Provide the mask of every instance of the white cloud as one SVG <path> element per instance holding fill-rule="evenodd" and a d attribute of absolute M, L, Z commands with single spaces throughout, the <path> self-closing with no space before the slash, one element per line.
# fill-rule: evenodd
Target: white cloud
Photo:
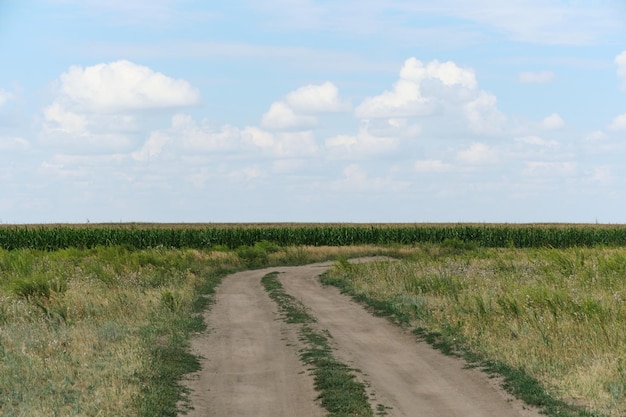
<path fill-rule="evenodd" d="M 134 135 L 141 130 L 142 118 L 146 117 L 142 110 L 188 106 L 200 103 L 200 93 L 185 81 L 173 79 L 146 67 L 122 60 L 106 64 L 100 64 L 83 68 L 75 65 L 61 75 L 57 98 L 43 110 L 44 122 L 39 138 L 40 142 L 50 146 L 63 148 L 66 152 L 125 152 L 137 146 Z M 136 151 L 132 157 L 141 159 L 156 155 L 154 138 L 145 150 Z"/>
<path fill-rule="evenodd" d="M 621 131 L 626 130 L 626 113 L 621 115 L 616 116 L 608 127 L 611 130 Z"/>
<path fill-rule="evenodd" d="M 418 138 L 423 132 L 422 124 L 414 123 L 409 119 L 405 118 L 393 118 L 391 119 L 366 119 L 361 122 L 363 126 L 371 135 L 379 137 L 412 138 Z"/>
<path fill-rule="evenodd" d="M 152 132 L 141 148 L 130 154 L 136 161 L 146 161 L 154 159 L 165 152 L 169 148 L 174 157 L 181 154 L 214 153 L 237 150 L 241 150 L 241 133 L 239 129 L 228 125 L 223 126 L 217 129 L 213 127 L 205 120 L 198 124 L 189 114 L 177 114 L 172 117 L 170 129 Z"/>
<path fill-rule="evenodd" d="M 71 153 L 98 153 L 102 152 L 111 153 L 126 151 L 133 147 L 133 141 L 124 129 L 134 124 L 133 118 L 125 115 L 107 114 L 98 115 L 73 112 L 65 108 L 62 104 L 55 102 L 44 109 L 44 121 L 43 128 L 39 135 L 39 141 L 42 145 L 53 147 Z"/>
<path fill-rule="evenodd" d="M 392 137 L 381 137 L 375 136 L 368 132 L 366 128 L 361 128 L 359 132 L 355 135 L 338 135 L 325 140 L 325 147 L 330 152 L 330 156 L 340 159 L 349 158 L 356 156 L 374 155 L 391 151 L 397 148 L 398 144 L 398 140 Z"/>
<path fill-rule="evenodd" d="M 148 161 L 158 157 L 162 150 L 170 141 L 170 137 L 166 134 L 162 132 L 153 132 L 148 139 L 139 150 L 136 151 L 131 154 L 132 158 L 138 161 Z"/>
<path fill-rule="evenodd" d="M 31 149 L 30 143 L 26 140 L 22 138 L 18 137 L 0 137 L 0 151 L 4 152 L 8 152 L 25 151 Z"/>
<path fill-rule="evenodd" d="M 487 134 L 500 132 L 504 123 L 506 122 L 506 116 L 497 109 L 497 98 L 492 94 L 481 91 L 477 98 L 466 104 L 464 108 L 466 117 L 471 130 L 476 133 L 483 133 Z"/>
<path fill-rule="evenodd" d="M 558 147 L 558 142 L 553 140 L 548 141 L 538 136 L 533 135 L 529 136 L 520 137 L 515 139 L 516 142 L 531 145 L 545 147 L 554 148 Z"/>
<path fill-rule="evenodd" d="M 420 61 L 415 58 L 409 58 L 404 64 L 400 72 L 400 78 L 418 83 L 418 84 L 428 79 L 437 80 L 446 86 L 458 86 L 473 89 L 477 87 L 474 71 L 470 69 L 459 68 L 454 62 L 450 61 L 441 63 L 437 60 L 434 60 L 425 65 Z"/>
<path fill-rule="evenodd" d="M 272 157 L 284 158 L 295 157 L 310 157 L 316 155 L 319 149 L 312 131 L 288 132 L 279 132 L 271 133 L 263 130 L 257 127 L 246 127 L 241 133 L 243 143 L 253 147 L 253 149 L 261 149 L 266 154 Z"/>
<path fill-rule="evenodd" d="M 612 184 L 614 179 L 610 167 L 606 166 L 601 166 L 599 167 L 595 167 L 592 171 L 591 176 L 591 180 L 598 183 L 605 185 Z"/>
<path fill-rule="evenodd" d="M 2 89 L 0 89 L 0 107 L 3 107 L 7 102 L 13 98 L 13 94 L 10 93 L 5 91 Z"/>
<path fill-rule="evenodd" d="M 604 132 L 600 130 L 596 130 L 588 134 L 584 137 L 584 140 L 590 142 L 598 142 L 603 140 L 607 138 L 608 136 Z"/>
<path fill-rule="evenodd" d="M 406 181 L 396 181 L 392 178 L 378 177 L 370 177 L 360 165 L 353 163 L 345 167 L 342 171 L 342 178 L 331 183 L 331 187 L 334 191 L 338 191 L 344 193 L 367 192 L 371 191 L 393 193 L 404 191 L 408 187 L 410 183 Z"/>
<path fill-rule="evenodd" d="M 571 176 L 576 174 L 578 166 L 576 162 L 543 162 L 531 161 L 526 163 L 526 167 L 523 173 L 528 176 L 546 177 L 547 176 Z"/>
<path fill-rule="evenodd" d="M 44 109 L 44 117 L 46 121 L 50 123 L 48 126 L 50 130 L 71 135 L 84 136 L 88 135 L 87 128 L 87 120 L 85 116 L 68 111 L 58 103 L 54 103 Z"/>
<path fill-rule="evenodd" d="M 200 101 L 200 93 L 185 80 L 172 78 L 143 66 L 124 60 L 114 62 L 87 67 L 73 66 L 68 71 L 61 75 L 60 96 L 57 100 L 73 110 L 81 112 L 102 112 L 115 113 L 136 110 L 187 106 L 197 105 Z"/>
<path fill-rule="evenodd" d="M 544 129 L 549 130 L 553 130 L 561 128 L 566 125 L 565 124 L 564 120 L 557 113 L 553 113 L 552 115 L 546 117 L 541 123 L 541 127 Z"/>
<path fill-rule="evenodd" d="M 301 115 L 297 114 L 293 109 L 283 102 L 278 101 L 272 104 L 267 112 L 263 115 L 261 125 L 263 128 L 273 130 L 295 130 L 306 129 L 315 126 L 317 123 L 317 118 L 313 116 Z"/>
<path fill-rule="evenodd" d="M 392 91 L 386 91 L 377 96 L 367 98 L 356 108 L 355 113 L 358 118 L 388 118 L 417 116 L 429 114 L 432 110 L 432 106 L 429 99 L 422 96 L 419 85 L 411 81 L 401 79 L 394 84 Z"/>
<path fill-rule="evenodd" d="M 386 91 L 379 95 L 367 98 L 356 108 L 355 113 L 358 118 L 366 119 L 371 118 L 401 118 L 426 115 L 432 112 L 437 101 L 438 97 L 429 97 L 423 93 L 424 83 L 431 82 L 437 83 L 444 88 L 455 88 L 460 97 L 467 95 L 467 90 L 473 91 L 477 86 L 477 84 L 473 70 L 459 67 L 452 61 L 441 63 L 437 59 L 425 65 L 414 57 L 406 60 L 400 71 L 400 78 L 393 86 L 392 91 Z"/>
<path fill-rule="evenodd" d="M 520 72 L 518 75 L 518 80 L 520 83 L 539 84 L 547 83 L 551 82 L 555 80 L 555 74 L 550 71 L 542 71 L 540 72 Z"/>
<path fill-rule="evenodd" d="M 337 112 L 349 110 L 350 104 L 340 98 L 338 89 L 332 82 L 326 82 L 320 85 L 307 85 L 287 94 L 285 98 L 286 103 L 295 111 L 308 114 L 312 113 Z"/>
<path fill-rule="evenodd" d="M 349 110 L 350 104 L 346 101 L 340 98 L 339 91 L 333 83 L 328 82 L 318 85 L 307 85 L 289 93 L 284 98 L 284 100 L 274 102 L 266 113 L 262 117 L 261 126 L 266 129 L 273 130 L 305 130 L 318 125 L 318 119 L 313 114 L 333 112 L 339 112 Z"/>
<path fill-rule="evenodd" d="M 622 90 L 626 90 L 626 51 L 624 51 L 615 57 L 615 62 L 617 66 L 617 72 L 618 76 L 621 80 L 621 88 Z"/>
<path fill-rule="evenodd" d="M 437 173 L 446 172 L 451 170 L 452 166 L 443 162 L 440 160 L 419 160 L 415 162 L 414 167 L 415 171 L 422 173 Z"/>
<path fill-rule="evenodd" d="M 500 133 L 507 119 L 497 107 L 497 99 L 493 94 L 480 90 L 473 70 L 460 67 L 453 62 L 440 62 L 435 60 L 425 64 L 414 58 L 407 59 L 400 71 L 400 77 L 391 90 L 387 90 L 380 95 L 366 98 L 355 110 L 356 117 L 374 122 L 378 119 L 387 119 L 391 127 L 399 123 L 407 124 L 406 119 L 416 117 L 422 117 L 425 123 L 413 124 L 410 134 L 401 135 L 416 137 L 422 132 L 423 125 L 437 117 L 439 126 L 458 126 L 458 120 L 465 120 L 472 133 L 483 134 Z M 387 134 L 399 134 L 399 131 Z M 372 127 L 373 133 L 376 127 Z"/>
<path fill-rule="evenodd" d="M 266 176 L 265 172 L 257 165 L 253 165 L 251 166 L 247 166 L 237 170 L 230 172 L 228 176 L 230 181 L 235 182 L 249 182 Z"/>
<path fill-rule="evenodd" d="M 492 164 L 498 162 L 499 158 L 497 151 L 485 144 L 481 143 L 473 143 L 468 149 L 457 152 L 457 159 L 460 161 L 470 165 L 481 165 Z"/>

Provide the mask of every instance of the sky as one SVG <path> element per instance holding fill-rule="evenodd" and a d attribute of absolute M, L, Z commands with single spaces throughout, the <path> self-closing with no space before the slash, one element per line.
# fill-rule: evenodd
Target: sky
<path fill-rule="evenodd" d="M 171 0 L 0 0 L 0 223 L 173 222 L 371 222 L 626 223 L 626 3 L 622 0 L 437 0 L 241 0 L 217 1 Z"/>

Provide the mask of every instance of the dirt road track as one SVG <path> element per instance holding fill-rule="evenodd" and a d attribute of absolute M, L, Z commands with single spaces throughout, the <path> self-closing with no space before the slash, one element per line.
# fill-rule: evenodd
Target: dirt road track
<path fill-rule="evenodd" d="M 493 381 L 479 371 L 464 369 L 463 361 L 443 355 L 424 343 L 416 343 L 415 338 L 385 319 L 372 316 L 362 307 L 334 288 L 321 286 L 317 278 L 331 263 L 319 263 L 300 267 L 281 267 L 237 273 L 225 278 L 216 295 L 216 302 L 205 318 L 211 331 L 191 343 L 194 352 L 203 356 L 202 370 L 186 384 L 192 391 L 191 399 L 194 409 L 188 415 L 192 417 L 216 416 L 301 417 L 326 415 L 317 403 L 312 380 L 298 359 L 297 336 L 293 327 L 278 320 L 277 308 L 260 284 L 261 278 L 270 271 L 281 271 L 280 278 L 287 292 L 303 303 L 318 320 L 319 327 L 330 332 L 336 349 L 335 356 L 362 373 L 359 377 L 367 384 L 373 397 L 372 405 L 382 404 L 387 407 L 387 416 L 470 417 L 535 417 L 541 415 L 507 396 Z"/>

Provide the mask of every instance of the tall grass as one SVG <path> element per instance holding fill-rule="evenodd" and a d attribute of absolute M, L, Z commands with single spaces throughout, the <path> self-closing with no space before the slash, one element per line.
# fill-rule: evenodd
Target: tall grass
<path fill-rule="evenodd" d="M 538 380 L 549 394 L 568 403 L 616 417 L 626 415 L 626 249 L 619 248 L 525 249 L 485 249 L 463 250 L 449 246 L 427 246 L 416 249 L 412 259 L 399 262 L 353 265 L 343 262 L 326 279 L 342 285 L 356 295 L 414 325 L 436 342 L 450 350 L 463 348 Z M 542 406 L 553 415 L 564 415 L 568 409 L 574 415 L 580 415 L 568 408 L 542 402 Z"/>
<path fill-rule="evenodd" d="M 155 416 L 176 415 L 175 405 L 183 391 L 175 382 L 181 375 L 197 368 L 197 360 L 186 352 L 186 339 L 189 332 L 202 329 L 202 322 L 194 313 L 203 303 L 201 295 L 217 282 L 219 269 L 239 262 L 234 255 L 230 260 L 217 260 L 209 253 L 203 254 L 191 251 L 146 250 L 134 252 L 118 247 L 102 247 L 88 250 L 69 249 L 50 253 L 31 250 L 0 251 L 0 415 L 5 416 L 103 416 L 138 415 Z"/>
<path fill-rule="evenodd" d="M 55 251 L 43 251 L 30 249 L 0 250 L 0 415 L 8 417 L 89 416 L 138 416 L 153 417 L 176 416 L 185 405 L 185 389 L 177 383 L 183 375 L 199 368 L 198 359 L 190 354 L 187 343 L 190 335 L 205 328 L 198 312 L 208 305 L 212 291 L 226 273 L 250 267 L 304 263 L 335 258 L 339 255 L 355 256 L 379 253 L 384 250 L 374 247 L 297 247 L 279 248 L 266 242 L 251 246 L 222 251 L 160 248 L 134 250 L 120 246 L 105 246 L 88 249 L 69 248 Z"/>

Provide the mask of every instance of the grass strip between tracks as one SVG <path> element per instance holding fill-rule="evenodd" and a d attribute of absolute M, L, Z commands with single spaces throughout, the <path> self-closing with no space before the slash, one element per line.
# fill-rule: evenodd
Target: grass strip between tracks
<path fill-rule="evenodd" d="M 320 392 L 319 396 L 322 406 L 329 412 L 328 417 L 350 417 L 373 416 L 364 385 L 357 380 L 348 366 L 338 361 L 333 357 L 332 350 L 328 342 L 330 334 L 317 330 L 311 325 L 316 322 L 315 318 L 308 314 L 305 307 L 297 300 L 286 292 L 278 279 L 278 272 L 273 272 L 262 277 L 262 284 L 273 300 L 277 303 L 286 323 L 300 324 L 299 335 L 305 346 L 301 351 L 300 357 L 303 363 L 312 366 L 316 389 Z"/>

